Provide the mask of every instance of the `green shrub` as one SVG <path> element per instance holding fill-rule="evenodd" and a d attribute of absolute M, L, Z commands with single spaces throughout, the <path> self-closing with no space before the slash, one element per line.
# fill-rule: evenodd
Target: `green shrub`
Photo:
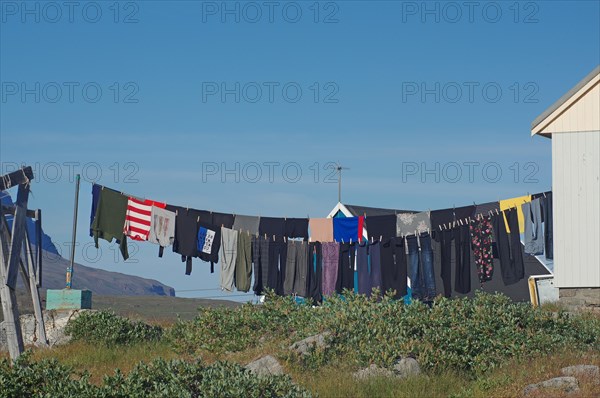
<path fill-rule="evenodd" d="M 104 311 L 83 312 L 76 318 L 69 321 L 65 330 L 66 333 L 72 336 L 73 341 L 80 340 L 93 343 L 100 343 L 108 345 L 122 345 L 145 341 L 153 341 L 160 340 L 163 333 L 162 327 L 158 326 L 150 325 L 140 321 L 132 321 L 126 318 L 121 317 L 110 311 Z"/>
<path fill-rule="evenodd" d="M 125 377 L 118 369 L 113 376 L 106 376 L 100 387 L 90 383 L 87 374 L 75 374 L 69 367 L 59 364 L 56 360 L 30 361 L 29 355 L 25 354 L 12 366 L 8 359 L 0 359 L 0 398 L 17 397 L 84 397 L 95 398 L 140 397 L 170 398 L 175 397 L 279 397 L 292 398 L 311 397 L 310 393 L 304 389 L 293 384 L 289 376 L 255 376 L 238 364 L 219 362 L 206 366 L 199 362 L 191 363 L 178 360 L 167 361 L 158 359 L 149 364 L 140 363 Z"/>
<path fill-rule="evenodd" d="M 359 366 L 375 363 L 389 368 L 400 357 L 411 355 L 416 357 L 424 368 L 431 371 L 457 371 L 473 375 L 493 369 L 509 358 L 548 353 L 565 348 L 600 350 L 600 319 L 569 315 L 564 312 L 556 313 L 533 308 L 529 303 L 514 303 L 505 295 L 479 293 L 473 298 L 451 299 L 441 298 L 435 301 L 431 308 L 419 302 L 408 305 L 387 295 L 374 294 L 371 298 L 346 291 L 343 296 L 330 297 L 322 306 L 314 308 L 306 304 L 298 305 L 288 298 L 270 296 L 263 306 L 248 305 L 235 309 L 204 309 L 194 321 L 177 323 L 170 334 L 171 340 L 176 347 L 188 353 L 238 351 L 257 345 L 262 335 L 279 340 L 283 348 L 286 344 L 325 330 L 331 331 L 329 348 L 315 350 L 308 356 L 296 356 L 290 353 L 284 355 L 296 365 L 315 368 L 329 361 L 343 360 Z"/>
<path fill-rule="evenodd" d="M 193 321 L 177 322 L 170 331 L 168 337 L 180 352 L 192 354 L 206 350 L 212 352 L 222 353 L 227 351 L 234 352 L 241 351 L 256 346 L 261 339 L 281 338 L 283 336 L 305 337 L 316 330 L 314 322 L 314 311 L 311 307 L 310 303 L 296 304 L 292 299 L 279 297 L 269 292 L 263 305 L 246 304 L 233 310 L 226 308 L 199 308 L 200 313 Z"/>

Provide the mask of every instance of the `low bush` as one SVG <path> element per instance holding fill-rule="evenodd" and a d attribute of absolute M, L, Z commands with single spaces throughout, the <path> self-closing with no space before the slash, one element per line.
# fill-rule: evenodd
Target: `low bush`
<path fill-rule="evenodd" d="M 295 303 L 288 298 L 272 296 L 261 306 L 246 305 L 237 309 L 204 309 L 194 321 L 177 323 L 169 336 L 177 348 L 188 353 L 239 351 L 259 344 L 260 338 L 266 336 L 288 343 L 325 330 L 331 331 L 329 348 L 316 350 L 311 355 L 298 357 L 297 365 L 315 368 L 328 361 L 341 360 L 363 366 L 373 363 L 390 368 L 398 357 L 415 356 L 424 368 L 431 371 L 456 371 L 474 375 L 494 368 L 507 359 L 547 353 L 566 348 L 600 350 L 600 319 L 569 315 L 564 312 L 552 312 L 533 308 L 529 303 L 514 303 L 505 295 L 479 293 L 473 298 L 453 299 L 439 298 L 429 307 L 419 302 L 406 305 L 388 295 L 382 297 L 377 294 L 369 298 L 346 291 L 343 296 L 332 297 L 319 307 Z"/>
<path fill-rule="evenodd" d="M 271 397 L 302 398 L 312 396 L 308 391 L 293 384 L 289 376 L 256 376 L 237 364 L 222 362 L 206 365 L 199 362 L 192 363 L 178 360 L 167 361 L 158 359 L 148 364 L 140 363 L 126 376 L 117 370 L 113 376 L 106 376 L 102 384 L 97 386 L 90 383 L 87 374 L 75 374 L 70 367 L 60 364 L 55 360 L 30 361 L 29 355 L 25 354 L 12 367 L 10 361 L 6 359 L 0 360 L 0 397 L 87 397 L 91 398 L 144 397 L 166 398 L 179 397 Z"/>
<path fill-rule="evenodd" d="M 81 340 L 93 343 L 99 343 L 107 345 L 120 345 L 131 344 L 144 341 L 159 341 L 163 333 L 163 329 L 159 326 L 150 325 L 140 321 L 132 321 L 126 318 L 121 317 L 110 311 L 102 311 L 95 311 L 83 312 L 76 318 L 70 320 L 66 327 L 65 332 L 72 337 L 74 341 Z"/>
<path fill-rule="evenodd" d="M 171 341 L 179 352 L 190 354 L 198 353 L 204 350 L 217 353 L 242 351 L 258 345 L 261 340 L 294 336 L 306 336 L 316 330 L 314 322 L 314 311 L 309 303 L 297 304 L 290 298 L 279 297 L 269 292 L 263 305 L 246 304 L 233 310 L 226 308 L 199 308 L 200 314 L 192 321 L 179 321 L 171 329 L 168 336 Z"/>

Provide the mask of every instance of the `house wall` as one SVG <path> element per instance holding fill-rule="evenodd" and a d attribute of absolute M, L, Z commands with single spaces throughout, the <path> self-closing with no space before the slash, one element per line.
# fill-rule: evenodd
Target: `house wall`
<path fill-rule="evenodd" d="M 596 131 L 600 129 L 600 84 L 596 83 L 590 90 L 561 114 L 558 116 L 543 129 L 541 133 L 548 134 L 571 132 L 577 132 Z"/>
<path fill-rule="evenodd" d="M 554 240 L 554 269 L 556 286 L 560 288 L 573 288 L 600 287 L 600 127 L 596 131 L 552 133 L 552 160 Z"/>

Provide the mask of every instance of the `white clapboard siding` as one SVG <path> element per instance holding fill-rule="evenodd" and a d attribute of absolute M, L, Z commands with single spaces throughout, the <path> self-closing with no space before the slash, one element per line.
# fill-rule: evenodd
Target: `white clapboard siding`
<path fill-rule="evenodd" d="M 567 109 L 541 131 L 545 134 L 549 134 L 567 132 L 578 132 L 597 131 L 600 124 L 600 84 L 595 84 L 594 86 Z"/>
<path fill-rule="evenodd" d="M 600 287 L 600 131 L 575 132 L 574 126 L 578 126 L 578 119 L 572 118 L 563 124 L 563 133 L 552 132 L 553 211 L 554 225 L 554 261 L 556 286 L 560 288 L 577 287 Z M 597 107 L 595 113 L 597 119 L 599 111 Z M 599 124 L 596 119 L 596 131 Z"/>

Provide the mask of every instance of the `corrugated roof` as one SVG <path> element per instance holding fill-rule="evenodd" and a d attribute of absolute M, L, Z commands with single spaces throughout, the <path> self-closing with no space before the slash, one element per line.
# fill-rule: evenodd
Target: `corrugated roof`
<path fill-rule="evenodd" d="M 532 122 L 531 127 L 532 130 L 541 123 L 550 115 L 562 105 L 569 99 L 575 95 L 579 90 L 592 80 L 596 75 L 600 74 L 600 64 L 584 78 L 565 94 L 561 97 L 541 114 Z"/>
<path fill-rule="evenodd" d="M 370 207 L 364 206 L 344 204 L 345 207 L 355 216 L 360 216 L 364 215 L 369 216 L 374 216 L 394 214 L 409 213 L 417 213 L 418 211 L 411 210 L 407 210 L 391 209 Z"/>

